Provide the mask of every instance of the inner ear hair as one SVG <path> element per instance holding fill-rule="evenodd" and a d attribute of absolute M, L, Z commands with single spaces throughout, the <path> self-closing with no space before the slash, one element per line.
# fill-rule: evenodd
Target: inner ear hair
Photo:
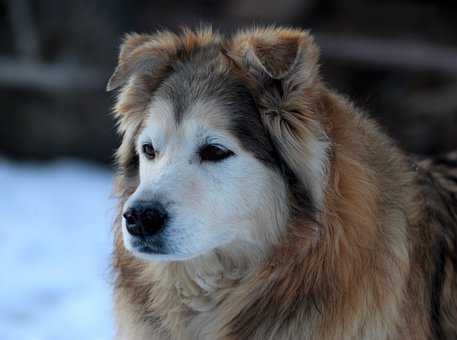
<path fill-rule="evenodd" d="M 297 39 L 278 39 L 277 41 L 271 42 L 259 40 L 252 42 L 252 49 L 248 50 L 247 54 L 250 61 L 254 66 L 261 69 L 270 77 L 274 79 L 284 79 L 293 69 L 293 67 L 299 55 L 300 49 Z"/>
<path fill-rule="evenodd" d="M 239 33 L 233 37 L 228 45 L 226 55 L 228 56 L 260 82 L 270 79 L 280 79 L 286 82 L 292 79 L 296 85 L 302 89 L 306 86 L 310 86 L 317 78 L 318 62 L 319 51 L 312 38 L 307 31 L 295 29 L 278 29 L 274 27 L 261 28 Z"/>

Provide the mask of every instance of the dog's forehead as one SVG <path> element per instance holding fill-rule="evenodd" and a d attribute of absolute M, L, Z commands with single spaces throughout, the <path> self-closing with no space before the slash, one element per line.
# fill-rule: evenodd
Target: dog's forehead
<path fill-rule="evenodd" d="M 210 131 L 219 134 L 232 135 L 230 127 L 231 126 L 230 115 L 223 107 L 213 100 L 209 100 L 205 101 L 201 100 L 196 101 L 188 106 L 183 113 L 183 118 L 177 121 L 175 107 L 174 103 L 165 98 L 155 97 L 152 101 L 150 106 L 148 115 L 143 125 L 143 133 L 150 134 L 164 142 L 176 138 L 188 138 L 188 142 L 193 142 L 197 137 L 198 141 Z"/>
<path fill-rule="evenodd" d="M 227 69 L 220 66 L 220 59 L 216 58 L 214 50 L 200 52 L 188 60 L 175 65 L 174 70 L 162 83 L 154 94 L 151 109 L 152 118 L 161 122 L 162 127 L 169 135 L 182 124 L 194 118 L 201 121 L 201 125 L 216 129 L 222 129 L 237 139 L 242 147 L 254 154 L 257 158 L 265 162 L 273 164 L 275 159 L 273 147 L 261 121 L 253 96 L 245 84 Z"/>

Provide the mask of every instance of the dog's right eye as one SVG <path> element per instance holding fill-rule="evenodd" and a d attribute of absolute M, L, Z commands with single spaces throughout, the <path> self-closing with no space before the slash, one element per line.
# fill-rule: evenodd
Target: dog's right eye
<path fill-rule="evenodd" d="M 147 158 L 151 160 L 155 158 L 156 154 L 155 150 L 152 144 L 148 143 L 142 145 L 142 150 L 144 154 L 146 157 Z"/>

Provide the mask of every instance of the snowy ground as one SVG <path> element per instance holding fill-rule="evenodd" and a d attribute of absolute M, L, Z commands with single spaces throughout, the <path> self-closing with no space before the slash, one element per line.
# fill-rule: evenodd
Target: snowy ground
<path fill-rule="evenodd" d="M 111 248 L 111 236 L 110 229 L 115 211 L 115 202 L 111 197 L 112 173 L 92 165 L 71 161 L 62 161 L 45 165 L 13 163 L 0 158 L 0 340 L 104 340 L 113 338 L 113 324 L 112 320 L 109 259 Z"/>

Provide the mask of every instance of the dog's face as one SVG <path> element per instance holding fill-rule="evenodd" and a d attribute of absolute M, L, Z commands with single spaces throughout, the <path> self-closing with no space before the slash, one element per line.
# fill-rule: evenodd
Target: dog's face
<path fill-rule="evenodd" d="M 137 160 L 133 170 L 136 181 L 135 188 L 126 200 L 123 208 L 122 231 L 125 247 L 140 258 L 159 260 L 184 260 L 219 249 L 231 249 L 242 252 L 248 249 L 264 249 L 267 244 L 274 244 L 284 230 L 289 214 L 288 189 L 288 178 L 284 175 L 280 158 L 270 131 L 266 128 L 253 93 L 217 44 L 210 44 L 193 51 L 185 60 L 169 61 L 167 71 L 160 77 L 148 78 L 133 76 L 125 87 L 119 102 L 140 96 L 143 103 L 141 116 L 137 113 L 136 124 L 124 117 L 123 157 Z"/>
<path fill-rule="evenodd" d="M 207 50 L 202 52 L 174 69 L 153 94 L 140 131 L 135 141 L 135 150 L 139 158 L 139 185 L 124 205 L 123 233 L 125 246 L 134 253 L 142 257 L 158 259 L 184 259 L 208 252 L 216 248 L 227 246 L 235 241 L 249 243 L 254 247 L 261 237 L 274 237 L 287 214 L 285 203 L 286 184 L 279 171 L 274 160 L 274 150 L 262 125 L 252 95 L 242 83 L 229 74 L 217 71 L 217 64 L 212 61 L 215 57 L 215 51 Z"/>

